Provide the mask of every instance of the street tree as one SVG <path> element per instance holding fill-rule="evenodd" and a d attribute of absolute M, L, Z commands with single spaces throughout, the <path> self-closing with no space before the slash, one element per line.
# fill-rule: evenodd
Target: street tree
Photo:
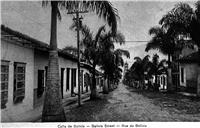
<path fill-rule="evenodd" d="M 114 42 L 121 44 L 125 43 L 124 42 L 124 35 L 119 32 L 118 31 L 114 33 L 112 31 L 106 32 L 105 30 L 105 26 L 100 27 L 95 35 L 94 35 L 86 25 L 84 25 L 81 31 L 83 36 L 83 37 L 81 41 L 82 50 L 87 61 L 87 63 L 91 64 L 92 66 L 92 83 L 90 99 L 94 99 L 98 97 L 98 93 L 96 87 L 95 70 L 97 65 L 99 65 L 101 60 L 102 56 L 106 54 L 109 56 L 106 57 L 110 57 L 110 56 L 107 51 L 110 51 L 113 47 L 114 49 Z"/>
<path fill-rule="evenodd" d="M 97 15 L 105 20 L 111 28 L 112 32 L 115 33 L 117 29 L 117 21 L 119 18 L 118 14 L 117 9 L 113 7 L 113 6 L 110 2 L 106 1 L 43 1 L 42 3 L 43 7 L 50 5 L 51 7 L 51 27 L 50 44 L 49 59 L 48 66 L 47 81 L 45 95 L 43 110 L 42 115 L 42 121 L 45 122 L 55 122 L 66 121 L 63 108 L 62 107 L 61 91 L 59 73 L 58 55 L 57 44 L 57 19 L 61 20 L 61 15 L 60 10 L 62 9 L 68 11 L 76 11 L 79 9 L 86 9 L 90 11 L 94 11 Z"/>

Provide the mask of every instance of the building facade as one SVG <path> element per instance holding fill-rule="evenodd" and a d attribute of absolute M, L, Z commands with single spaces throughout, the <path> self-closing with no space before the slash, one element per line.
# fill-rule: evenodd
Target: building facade
<path fill-rule="evenodd" d="M 2 122 L 8 122 L 12 121 L 12 117 L 43 105 L 45 89 L 45 86 L 47 78 L 48 63 L 49 53 L 49 45 L 34 39 L 23 34 L 6 27 L 2 25 L 1 28 L 1 116 Z M 60 83 L 61 87 L 62 98 L 74 96 L 78 93 L 78 80 L 77 59 L 69 54 L 64 53 L 60 50 L 58 50 L 59 60 Z M 81 93 L 84 93 L 90 91 L 91 77 L 91 66 L 87 64 L 81 63 L 80 82 L 81 89 Z M 100 81 L 98 77 L 96 78 Z"/>
<path fill-rule="evenodd" d="M 193 93 L 197 93 L 197 86 L 198 70 L 198 56 L 199 58 L 198 52 L 193 52 L 193 53 L 183 57 L 178 60 L 180 64 L 180 87 L 181 91 L 184 91 Z"/>
<path fill-rule="evenodd" d="M 180 72 L 181 74 L 180 62 L 178 61 L 176 61 L 183 57 L 191 54 L 192 53 L 196 52 L 198 48 L 196 47 L 198 46 L 194 46 L 194 49 L 193 49 L 186 47 L 184 48 L 180 51 L 178 51 L 172 55 L 172 83 L 175 91 L 180 91 L 182 83 L 180 83 L 181 76 Z"/>

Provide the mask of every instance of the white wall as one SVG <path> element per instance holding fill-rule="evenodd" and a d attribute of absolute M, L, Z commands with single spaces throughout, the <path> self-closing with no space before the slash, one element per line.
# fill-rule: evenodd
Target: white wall
<path fill-rule="evenodd" d="M 8 95 L 8 101 L 6 105 L 7 106 L 5 109 L 1 110 L 2 114 L 2 121 L 6 121 L 14 115 L 24 112 L 33 108 L 33 91 L 34 83 L 33 85 L 34 75 L 34 53 L 33 49 L 23 47 L 19 45 L 13 44 L 12 42 L 8 43 L 8 41 L 2 40 L 1 41 L 1 60 L 5 60 L 10 61 L 9 66 L 9 76 Z M 22 103 L 14 104 L 13 105 L 13 100 L 14 74 L 14 62 L 21 62 L 26 63 L 25 80 L 25 97 Z"/>
<path fill-rule="evenodd" d="M 158 77 L 160 78 L 160 89 L 167 89 L 167 75 L 166 74 L 162 74 Z M 163 76 L 164 78 L 166 80 L 163 80 Z M 161 79 L 162 79 L 162 80 L 161 81 Z"/>
<path fill-rule="evenodd" d="M 197 80 L 198 72 L 198 67 L 197 63 L 180 63 L 180 84 L 181 86 L 185 86 L 186 88 L 186 80 Z M 184 82 L 181 81 L 181 68 L 185 69 L 184 70 Z"/>
<path fill-rule="evenodd" d="M 78 90 L 78 75 L 77 62 L 69 60 L 65 58 L 61 57 L 59 57 L 59 70 L 60 72 L 61 68 L 65 68 L 64 72 L 64 77 L 63 81 L 64 79 L 63 88 L 63 93 L 64 95 L 68 95 L 71 94 L 71 70 L 72 68 L 76 68 L 76 88 L 74 88 L 74 92 L 76 92 L 77 94 Z M 69 84 L 70 82 L 69 87 L 69 91 L 66 92 L 66 70 L 67 70 L 66 68 L 70 68 L 70 75 L 69 82 L 70 80 Z M 60 74 L 61 76 L 61 73 Z"/>

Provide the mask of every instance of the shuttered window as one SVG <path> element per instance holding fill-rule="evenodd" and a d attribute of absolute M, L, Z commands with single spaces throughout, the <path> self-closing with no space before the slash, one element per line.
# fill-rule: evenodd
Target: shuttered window
<path fill-rule="evenodd" d="M 9 62 L 7 61 L 1 61 L 1 109 L 5 109 L 6 108 L 6 104 L 8 100 L 8 88 L 9 74 Z"/>
<path fill-rule="evenodd" d="M 14 104 L 22 102 L 25 96 L 25 68 L 26 64 L 22 63 L 14 63 L 14 89 L 13 93 L 14 91 L 13 100 Z"/>

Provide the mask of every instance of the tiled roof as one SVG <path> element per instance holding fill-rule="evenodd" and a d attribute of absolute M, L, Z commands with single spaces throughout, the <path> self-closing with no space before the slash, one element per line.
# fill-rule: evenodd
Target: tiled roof
<path fill-rule="evenodd" d="M 30 45 L 37 49 L 44 51 L 49 51 L 49 47 L 51 47 L 49 45 L 45 43 L 28 36 L 28 35 L 23 34 L 17 31 L 16 31 L 4 26 L 5 25 L 1 25 L 1 38 L 7 38 L 7 39 L 15 41 L 17 44 L 17 42 L 22 44 L 23 45 Z M 76 57 L 73 55 L 69 54 L 69 53 L 64 51 L 60 49 L 58 49 L 58 54 L 63 57 L 76 62 L 78 61 L 77 57 Z M 91 65 L 82 63 L 81 64 L 80 66 L 83 67 L 88 68 L 90 70 L 92 69 Z M 97 72 L 99 73 L 98 70 Z"/>
<path fill-rule="evenodd" d="M 194 52 L 194 53 L 188 55 L 181 58 L 176 61 L 180 62 L 198 62 L 199 55 L 198 52 Z"/>

